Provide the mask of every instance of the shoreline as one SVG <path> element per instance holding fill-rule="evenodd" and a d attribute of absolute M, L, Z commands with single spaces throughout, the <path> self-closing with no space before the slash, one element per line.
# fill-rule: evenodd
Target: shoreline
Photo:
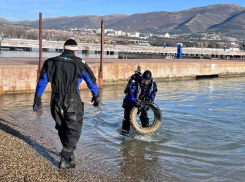
<path fill-rule="evenodd" d="M 62 182 L 71 181 L 110 181 L 109 177 L 94 173 L 81 168 L 77 166 L 75 169 L 70 169 L 66 170 L 62 169 L 58 169 L 58 167 L 60 156 L 59 152 L 61 151 L 57 148 L 61 148 L 61 143 L 59 147 L 56 146 L 59 141 L 52 141 L 53 139 L 48 136 L 37 130 L 41 126 L 33 126 L 39 123 L 30 124 L 31 121 L 29 121 L 23 118 L 15 118 L 13 113 L 6 110 L 0 110 L 0 135 L 1 139 L 0 150 L 0 181 L 6 182 L 13 181 L 51 181 L 49 182 L 56 181 Z M 76 161 L 76 164 L 82 163 L 82 161 Z"/>

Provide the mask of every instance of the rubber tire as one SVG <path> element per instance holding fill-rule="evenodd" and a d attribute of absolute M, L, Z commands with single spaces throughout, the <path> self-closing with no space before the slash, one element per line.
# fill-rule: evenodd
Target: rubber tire
<path fill-rule="evenodd" d="M 136 114 L 137 116 L 138 109 L 137 107 L 133 107 L 130 113 L 130 123 L 133 129 L 138 133 L 142 135 L 146 135 L 154 133 L 160 126 L 161 125 L 162 117 L 161 111 L 159 107 L 156 104 L 152 103 L 143 103 L 144 105 L 148 107 L 153 111 L 154 115 L 154 122 L 148 127 L 144 127 L 144 128 L 140 125 L 138 123 L 136 119 Z"/>

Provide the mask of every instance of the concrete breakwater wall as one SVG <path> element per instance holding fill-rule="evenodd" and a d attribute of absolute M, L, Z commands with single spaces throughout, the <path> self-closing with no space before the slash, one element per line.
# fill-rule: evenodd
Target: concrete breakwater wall
<path fill-rule="evenodd" d="M 121 59 L 163 59 L 167 56 L 167 52 L 166 54 L 158 54 L 150 53 L 152 54 L 148 53 L 149 54 L 145 53 L 131 53 L 123 52 L 119 52 L 118 54 L 118 58 Z M 170 56 L 170 53 L 169 54 Z"/>
<path fill-rule="evenodd" d="M 229 76 L 232 75 L 241 75 L 245 74 L 245 60 L 233 61 L 223 61 L 213 60 L 207 61 L 194 60 L 188 61 L 182 60 L 180 61 L 172 60 L 167 62 L 135 63 L 105 63 L 104 66 L 103 77 L 104 75 L 104 84 L 110 84 L 125 83 L 128 77 L 132 75 L 140 64 L 142 71 L 147 70 L 151 70 L 153 74 L 154 79 L 159 80 L 185 79 L 190 78 L 195 78 L 196 76 L 209 75 Z M 37 65 L 0 65 L 0 94 L 7 93 L 32 92 L 36 91 L 35 90 L 37 78 Z M 96 77 L 98 74 L 99 64 L 89 64 Z M 81 84 L 81 88 L 86 88 L 85 83 Z M 50 91 L 50 85 L 45 89 Z"/>

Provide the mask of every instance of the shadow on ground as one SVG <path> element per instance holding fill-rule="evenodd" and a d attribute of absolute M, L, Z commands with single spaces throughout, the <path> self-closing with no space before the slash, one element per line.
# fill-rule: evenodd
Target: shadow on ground
<path fill-rule="evenodd" d="M 33 140 L 27 136 L 24 135 L 18 131 L 11 127 L 6 124 L 4 123 L 6 123 L 10 124 L 11 123 L 5 120 L 0 118 L 0 129 L 7 133 L 13 135 L 11 136 L 17 137 L 22 140 L 28 144 L 35 150 L 39 153 L 38 154 L 42 156 L 52 163 L 54 164 L 52 165 L 58 166 L 58 161 L 55 160 L 50 154 L 50 153 L 55 155 L 59 156 L 59 153 L 55 152 L 50 150 Z"/>

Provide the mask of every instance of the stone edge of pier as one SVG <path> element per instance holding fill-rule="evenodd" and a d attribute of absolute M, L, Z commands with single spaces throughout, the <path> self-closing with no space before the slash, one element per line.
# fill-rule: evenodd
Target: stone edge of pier
<path fill-rule="evenodd" d="M 127 60 L 113 59 L 109 59 L 105 61 L 103 68 L 103 79 L 104 85 L 121 84 L 125 84 L 130 76 L 136 71 L 138 66 L 140 66 L 142 71 L 147 70 L 151 70 L 153 74 L 154 79 L 160 81 L 170 81 L 183 80 L 194 79 L 198 76 L 210 76 L 214 75 L 222 77 L 244 76 L 245 72 L 245 60 L 204 60 L 194 59 L 184 60 L 186 59 L 178 60 Z M 37 79 L 37 66 L 36 62 L 33 62 L 33 59 L 28 59 L 27 63 L 21 62 L 24 58 L 20 59 L 20 64 L 15 57 L 11 63 L 12 58 L 8 58 L 9 64 L 0 64 L 0 94 L 13 93 L 34 92 L 36 87 Z M 99 65 L 98 60 L 89 60 L 88 63 L 97 78 L 98 78 Z M 83 82 L 80 86 L 80 89 L 87 88 Z M 48 85 L 45 91 L 50 91 L 50 85 Z"/>

